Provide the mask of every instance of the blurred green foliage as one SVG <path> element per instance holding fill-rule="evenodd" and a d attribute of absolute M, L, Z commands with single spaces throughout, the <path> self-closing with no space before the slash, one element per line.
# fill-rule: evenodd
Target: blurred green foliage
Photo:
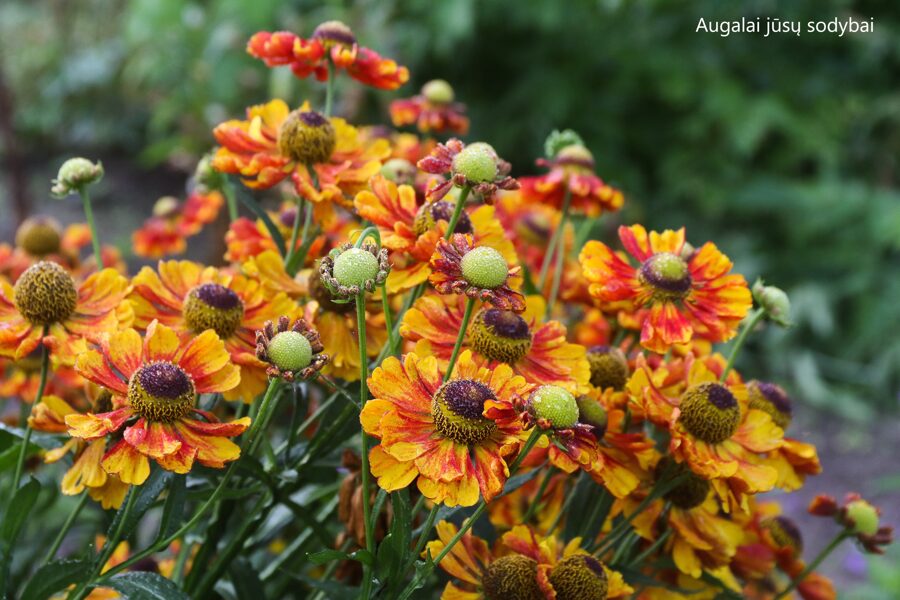
<path fill-rule="evenodd" d="M 359 122 L 384 122 L 387 102 L 438 76 L 450 80 L 471 111 L 473 133 L 492 143 L 520 174 L 530 171 L 548 132 L 568 126 L 580 132 L 597 156 L 600 173 L 627 192 L 629 203 L 624 215 L 605 222 L 609 233 L 617 222 L 641 221 L 654 228 L 685 226 L 693 243 L 714 239 L 751 281 L 758 275 L 791 293 L 796 328 L 757 339 L 742 359 L 747 374 L 764 373 L 789 385 L 806 402 L 834 409 L 849 418 L 864 418 L 897 407 L 900 370 L 900 196 L 896 187 L 900 145 L 900 4 L 846 0 L 750 1 L 743 3 L 603 0 L 559 2 L 393 0 L 317 3 L 295 0 L 79 0 L 6 0 L 0 7 L 0 53 L 3 70 L 16 98 L 15 124 L 28 157 L 38 161 L 73 147 L 126 155 L 146 166 L 163 162 L 186 166 L 212 144 L 211 126 L 274 94 L 319 100 L 322 86 L 294 80 L 286 70 L 269 71 L 242 51 L 248 36 L 260 29 L 287 29 L 308 35 L 321 20 L 339 18 L 352 25 L 362 43 L 411 67 L 413 82 L 395 94 L 369 91 L 342 80 L 339 111 Z M 694 33 L 698 20 L 766 16 L 803 21 L 850 17 L 876 20 L 875 33 L 864 35 L 803 34 L 799 37 Z"/>

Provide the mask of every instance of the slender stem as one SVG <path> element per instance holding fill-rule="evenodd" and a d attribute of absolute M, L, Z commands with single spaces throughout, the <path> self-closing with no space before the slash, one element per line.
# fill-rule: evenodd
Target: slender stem
<path fill-rule="evenodd" d="M 565 243 L 564 236 L 560 235 L 557 243 L 556 260 L 552 281 L 550 294 L 547 301 L 544 316 L 545 320 L 549 320 L 553 310 L 559 291 L 564 264 L 565 252 Z M 563 232 L 568 215 L 568 204 L 571 194 L 567 192 L 567 201 L 562 214 L 558 229 Z"/>
<path fill-rule="evenodd" d="M 260 408 L 257 416 L 257 420 L 251 424 L 251 428 L 248 432 L 248 437 L 245 443 L 248 450 L 248 453 L 252 455 L 255 451 L 258 443 L 257 435 L 261 429 L 263 429 L 271 418 L 271 407 L 277 392 L 280 388 L 280 384 L 281 380 L 276 378 L 271 380 L 268 386 L 265 394 L 260 404 Z"/>
<path fill-rule="evenodd" d="M 552 235 L 547 249 L 547 253 L 544 257 L 539 275 L 537 287 L 539 291 L 543 291 L 552 259 L 558 246 L 560 246 L 559 251 L 562 251 L 562 243 L 560 243 L 566 218 L 571 201 L 571 190 L 567 184 L 566 188 L 560 220 Z"/>
<path fill-rule="evenodd" d="M 375 548 L 374 531 L 370 503 L 370 472 L 368 452 L 368 436 L 363 428 L 361 428 L 361 476 L 362 498 L 366 549 L 375 557 Z M 357 328 L 360 357 L 360 409 L 364 409 L 368 396 L 368 360 L 366 344 L 365 291 L 363 290 L 356 296 Z M 372 583 L 372 567 L 364 565 L 361 598 L 369 599 Z"/>
<path fill-rule="evenodd" d="M 358 400 L 352 397 L 348 392 L 327 376 L 320 372 L 316 378 L 324 383 L 333 390 L 336 394 L 340 395 L 352 404 L 358 408 L 362 408 L 358 404 Z"/>
<path fill-rule="evenodd" d="M 444 239 L 448 241 L 453 234 L 460 217 L 462 213 L 469 194 L 471 190 L 470 186 L 466 185 L 462 187 L 452 215 L 445 233 Z"/>
<path fill-rule="evenodd" d="M 462 322 L 455 345 L 452 352 L 443 380 L 445 384 L 450 378 L 464 340 L 468 326 L 473 310 L 475 302 L 474 298 L 468 297 L 464 313 Z"/>
<path fill-rule="evenodd" d="M 765 309 L 759 308 L 750 315 L 745 325 L 739 334 L 733 345 L 729 358 L 720 378 L 720 382 L 725 382 L 728 375 L 734 364 L 736 358 L 750 332 L 754 329 L 759 322 L 765 315 Z"/>
<path fill-rule="evenodd" d="M 611 529 L 595 552 L 593 556 L 600 556 L 610 548 L 620 537 L 626 533 L 631 522 L 641 513 L 654 501 L 667 493 L 683 482 L 687 475 L 683 475 L 670 479 L 664 477 L 658 480 L 647 496 L 638 505 L 633 512 Z"/>
<path fill-rule="evenodd" d="M 425 546 L 426 542 L 433 527 L 439 508 L 439 506 L 436 502 L 427 516 L 412 554 L 413 560 L 419 556 Z M 416 515 L 414 511 L 412 515 Z"/>
<path fill-rule="evenodd" d="M 298 240 L 300 236 L 301 222 L 306 219 L 301 219 L 301 213 L 303 213 L 307 203 L 303 198 L 300 198 L 297 206 L 297 210 L 293 220 L 291 237 L 287 249 L 287 254 L 285 260 L 285 265 L 290 265 L 296 253 Z M 311 169 L 311 165 L 306 168 Z"/>
<path fill-rule="evenodd" d="M 55 556 L 69 531 L 80 513 L 86 504 L 88 497 L 86 490 L 80 496 L 78 501 L 68 516 L 61 529 L 52 543 L 50 548 L 46 554 L 42 564 L 49 563 Z"/>
<path fill-rule="evenodd" d="M 178 553 L 172 575 L 172 579 L 178 586 L 183 582 L 184 572 L 188 557 L 191 555 L 191 549 L 194 545 L 183 539 Z"/>
<path fill-rule="evenodd" d="M 628 562 L 628 565 L 637 565 L 639 566 L 659 548 L 664 544 L 667 539 L 672 535 L 673 531 L 670 527 L 664 532 L 648 547 Z"/>
<path fill-rule="evenodd" d="M 126 560 L 108 570 L 104 577 L 110 577 L 164 548 L 177 539 L 183 536 L 199 523 L 202 517 L 218 500 L 225 490 L 226 486 L 236 471 L 239 460 L 235 460 L 229 465 L 221 481 L 206 501 L 185 524 L 169 536 L 152 544 L 143 550 L 134 554 Z M 280 379 L 272 379 L 264 397 L 258 419 L 253 421 L 241 448 L 241 456 L 245 455 L 256 437 L 264 420 L 274 392 L 280 383 Z"/>
<path fill-rule="evenodd" d="M 328 71 L 326 85 L 325 114 L 326 117 L 330 117 L 332 113 L 334 90 L 334 81 L 336 73 L 333 61 L 329 53 L 327 64 Z"/>
<path fill-rule="evenodd" d="M 416 575 L 399 596 L 398 600 L 407 600 L 430 573 L 449 553 L 487 509 L 487 503 L 482 499 L 471 516 L 432 561 L 431 565 L 418 571 Z M 535 427 L 516 459 L 509 468 L 509 478 L 514 475 L 524 459 L 544 433 L 540 428 Z"/>
<path fill-rule="evenodd" d="M 227 181 L 221 188 L 226 200 L 227 210 L 228 208 L 229 220 L 232 222 L 239 218 L 237 199 L 235 193 L 234 187 Z"/>
<path fill-rule="evenodd" d="M 803 570 L 799 575 L 792 579 L 788 586 L 777 595 L 773 600 L 779 600 L 787 595 L 793 590 L 829 556 L 844 540 L 853 536 L 845 530 L 842 530 Z"/>
<path fill-rule="evenodd" d="M 97 271 L 102 270 L 104 267 L 101 250 L 101 246 L 95 224 L 90 197 L 87 186 L 83 186 L 78 189 L 79 194 L 82 200 L 85 217 L 91 233 L 91 238 L 93 251 L 97 265 Z"/>
<path fill-rule="evenodd" d="M 133 507 L 135 501 L 139 493 L 139 486 L 130 486 L 124 505 L 119 509 L 118 520 L 118 525 L 110 537 L 106 539 L 100 552 L 93 565 L 91 575 L 85 580 L 69 594 L 68 598 L 74 600 L 81 600 L 86 597 L 90 590 L 94 581 L 100 574 L 104 566 L 111 556 L 119 542 L 126 521 Z"/>
<path fill-rule="evenodd" d="M 374 366 L 378 366 L 389 355 L 395 355 L 399 347 L 400 338 L 398 334 L 404 316 L 414 303 L 422 294 L 425 288 L 425 283 L 421 283 L 410 291 L 405 300 L 403 305 L 397 315 L 391 332 L 391 336 L 397 345 L 393 347 L 389 344 L 384 345 L 373 363 Z"/>
<path fill-rule="evenodd" d="M 537 510 L 537 508 L 540 504 L 552 477 L 554 474 L 554 469 L 551 465 L 548 469 L 540 485 L 536 495 L 530 504 L 525 514 L 522 518 L 522 523 L 527 525 L 530 520 L 534 515 Z"/>
<path fill-rule="evenodd" d="M 23 472 L 25 459 L 27 455 L 27 451 L 32 433 L 31 425 L 26 421 L 23 438 L 17 460 L 10 493 L 10 499 L 16 493 Z M 40 373 L 39 385 L 36 396 L 31 406 L 33 406 L 41 402 L 46 386 L 49 370 L 49 350 L 47 346 L 42 343 L 42 349 Z M 44 327 L 44 336 L 47 336 L 47 328 Z"/>
<path fill-rule="evenodd" d="M 382 308 L 385 319 L 386 328 L 389 334 L 389 338 L 388 342 L 392 352 L 393 348 L 400 342 L 396 339 L 398 336 L 394 329 L 390 305 L 389 304 L 386 286 L 381 286 Z"/>

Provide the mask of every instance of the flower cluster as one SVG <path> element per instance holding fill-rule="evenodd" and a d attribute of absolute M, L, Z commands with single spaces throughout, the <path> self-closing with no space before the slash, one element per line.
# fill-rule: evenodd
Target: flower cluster
<path fill-rule="evenodd" d="M 29 511 L 38 479 L 20 486 L 25 470 L 42 468 L 28 456 L 41 452 L 62 493 L 82 496 L 46 560 L 52 561 L 88 498 L 118 512 L 103 543 L 46 585 L 74 585 L 74 599 L 104 585 L 127 591 L 121 579 L 150 559 L 155 590 L 181 586 L 191 598 L 259 585 L 278 598 L 292 585 L 334 575 L 320 590 L 359 585 L 362 597 L 411 597 L 441 567 L 449 576 L 442 599 L 785 598 L 795 590 L 806 600 L 835 598 L 834 587 L 817 569 L 824 555 L 806 561 L 800 528 L 765 493 L 797 491 L 822 469 L 815 448 L 790 429 L 802 406 L 764 374 L 736 369 L 744 341 L 761 326 L 790 325 L 787 294 L 760 281 L 752 289 L 714 242 L 692 245 L 684 228 L 653 231 L 640 224 L 618 226 L 618 241 L 588 238 L 599 218 L 613 220 L 625 197 L 596 173 L 601 164 L 574 131 L 552 133 L 540 176 L 518 178 L 488 143 L 432 140 L 430 133 L 466 134 L 470 124 L 447 81 L 431 80 L 416 96 L 390 105 L 394 126 L 416 125 L 420 135 L 355 124 L 332 115 L 334 79 L 343 73 L 373 88 L 396 90 L 410 78 L 407 69 L 361 45 L 346 24 L 322 23 L 308 39 L 286 32 L 257 32 L 246 47 L 269 67 L 289 66 L 295 75 L 327 82 L 323 104 L 272 99 L 213 129 L 217 147 L 199 166 L 187 201 L 163 197 L 133 238 L 135 255 L 158 258 L 186 251 L 186 241 L 229 209 L 222 261 L 162 260 L 131 273 L 117 251 L 100 247 L 87 193 L 104 171 L 84 158 L 66 162 L 53 188 L 58 195 L 81 194 L 88 223 L 63 230 L 54 219 L 36 216 L 21 224 L 14 245 L 0 245 L 0 395 L 21 407 L 20 428 L 4 427 L 4 463 L 15 464 L 10 512 Z M 823 495 L 809 509 L 841 526 L 836 542 L 853 538 L 866 552 L 880 553 L 893 539 L 876 508 L 855 494 L 842 505 Z M 146 514 L 159 521 L 156 540 L 137 551 L 135 526 Z M 335 548 L 315 554 L 313 544 L 329 544 L 336 530 L 327 521 L 337 507 L 342 526 Z M 178 555 L 164 570 L 153 556 L 172 547 Z M 6 542 L 0 556 L 0 577 L 9 566 Z M 324 574 L 310 563 L 336 560 Z M 254 564 L 259 576 L 239 578 Z"/>

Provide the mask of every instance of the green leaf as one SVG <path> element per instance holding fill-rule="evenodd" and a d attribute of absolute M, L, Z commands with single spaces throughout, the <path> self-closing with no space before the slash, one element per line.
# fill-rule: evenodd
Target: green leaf
<path fill-rule="evenodd" d="M 162 512 L 157 540 L 161 540 L 166 538 L 175 532 L 179 527 L 183 514 L 186 501 L 186 476 L 176 474 L 169 485 L 168 494 L 165 501 Z"/>
<path fill-rule="evenodd" d="M 543 470 L 539 468 L 535 468 L 527 472 L 516 475 L 509 479 L 504 487 L 503 492 L 500 497 L 507 495 L 516 490 L 526 483 L 532 480 L 539 475 Z"/>
<path fill-rule="evenodd" d="M 408 490 L 403 489 L 390 493 L 393 511 L 393 518 L 389 533 L 382 541 L 378 549 L 377 572 L 380 580 L 387 582 L 390 587 L 402 581 L 402 571 L 404 567 L 410 560 L 412 537 L 412 509 L 409 501 Z"/>
<path fill-rule="evenodd" d="M 174 476 L 171 472 L 155 467 L 145 482 L 140 486 L 133 486 L 129 493 L 137 493 L 138 495 L 126 519 L 121 525 L 121 530 L 119 529 L 124 511 L 121 509 L 117 512 L 110 525 L 107 532 L 107 539 L 115 538 L 118 531 L 118 539 L 127 539 L 145 513 L 149 510 L 165 487 Z"/>
<path fill-rule="evenodd" d="M 27 584 L 22 593 L 21 600 L 45 600 L 57 592 L 72 584 L 79 583 L 88 577 L 91 573 L 92 561 L 88 559 L 82 560 L 58 560 L 42 566 L 33 576 Z"/>
<path fill-rule="evenodd" d="M 102 582 L 102 586 L 111 588 L 121 593 L 126 600 L 189 600 L 189 596 L 178 588 L 174 582 L 156 573 L 148 572 L 128 572 L 122 573 Z"/>
<path fill-rule="evenodd" d="M 17 538 L 23 526 L 28 515 L 35 504 L 41 487 L 39 482 L 32 477 L 28 482 L 16 491 L 3 517 L 3 521 L 0 527 L 0 594 L 5 593 L 13 549 Z"/>
<path fill-rule="evenodd" d="M 264 587 L 258 575 L 258 571 L 246 560 L 242 558 L 238 558 L 229 566 L 228 571 L 229 577 L 234 587 L 235 593 L 238 600 L 265 600 L 266 598 Z"/>
<path fill-rule="evenodd" d="M 320 551 L 308 554 L 307 557 L 309 561 L 315 564 L 325 564 L 334 560 L 343 560 L 350 559 L 350 555 L 347 553 L 342 551 L 330 549 Z"/>
<path fill-rule="evenodd" d="M 348 556 L 351 560 L 355 560 L 364 564 L 370 567 L 374 565 L 375 559 L 374 555 L 366 549 L 362 549 L 356 551 L 352 553 Z"/>

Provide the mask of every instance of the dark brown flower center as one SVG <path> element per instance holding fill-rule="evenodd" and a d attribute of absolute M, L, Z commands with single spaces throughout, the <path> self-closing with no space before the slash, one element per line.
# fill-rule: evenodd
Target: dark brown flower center
<path fill-rule="evenodd" d="M 333 20 L 324 22 L 317 26 L 312 35 L 312 39 L 319 40 L 327 49 L 336 44 L 351 46 L 356 43 L 356 39 L 352 31 L 347 25 L 340 21 Z"/>
<path fill-rule="evenodd" d="M 167 362 L 161 361 L 144 365 L 133 374 L 129 383 L 128 400 L 133 410 L 139 415 L 150 421 L 159 422 L 172 422 L 185 417 L 191 412 L 195 397 L 195 387 L 189 375 L 177 365 Z"/>
<path fill-rule="evenodd" d="M 549 576 L 549 580 L 555 591 L 557 600 L 605 600 L 608 592 L 608 578 L 601 562 L 589 555 L 574 555 L 563 560 L 554 567 Z"/>
<path fill-rule="evenodd" d="M 208 283 L 193 288 L 186 297 L 183 310 L 186 323 L 191 330 L 197 333 L 201 333 L 208 329 L 214 330 L 220 338 L 227 338 L 234 334 L 241 322 L 244 312 L 244 306 L 239 296 L 232 290 L 220 284 Z"/>
<path fill-rule="evenodd" d="M 670 457 L 663 457 L 656 466 L 654 474 L 658 480 L 666 472 L 670 479 L 680 478 L 682 482 L 665 494 L 664 498 L 672 503 L 676 507 L 687 510 L 697 507 L 705 501 L 711 488 L 709 481 L 692 472 L 685 463 L 677 463 Z"/>
<path fill-rule="evenodd" d="M 279 153 L 299 163 L 307 165 L 325 163 L 330 159 L 336 145 L 336 133 L 334 127 L 328 119 L 319 113 L 312 111 L 295 110 L 291 112 L 280 126 L 278 139 Z"/>
<path fill-rule="evenodd" d="M 773 421 L 781 428 L 787 428 L 792 419 L 792 405 L 789 395 L 779 386 L 770 382 L 752 381 L 748 383 L 749 403 L 750 408 L 764 411 L 771 416 Z"/>
<path fill-rule="evenodd" d="M 480 382 L 466 379 L 455 379 L 443 384 L 435 394 L 432 403 L 432 413 L 437 431 L 443 436 L 463 444 L 476 444 L 490 437 L 496 429 L 496 424 L 491 420 L 483 416 L 485 401 L 495 400 L 496 396 L 488 386 Z"/>
<path fill-rule="evenodd" d="M 74 312 L 77 302 L 77 292 L 74 280 L 64 269 L 54 262 L 40 261 L 27 269 L 18 279 L 14 288 L 14 302 L 17 309 L 30 323 L 40 326 L 63 322 Z"/>
<path fill-rule="evenodd" d="M 542 600 L 544 597 L 537 582 L 537 564 L 535 560 L 519 554 L 512 554 L 498 558 L 488 565 L 482 578 L 482 587 L 486 600 Z"/>
<path fill-rule="evenodd" d="M 803 548 L 803 540 L 801 532 L 797 525 L 790 519 L 781 515 L 765 520 L 762 525 L 768 530 L 776 544 L 781 548 L 790 548 L 797 554 L 801 553 Z"/>
<path fill-rule="evenodd" d="M 591 384 L 599 389 L 611 388 L 618 390 L 623 390 L 629 374 L 628 364 L 623 352 L 617 348 L 613 348 L 603 345 L 589 347 L 587 357 L 591 371 Z"/>
<path fill-rule="evenodd" d="M 525 357 L 532 346 L 532 334 L 526 321 L 520 316 L 512 311 L 490 308 L 479 311 L 474 318 L 470 332 L 472 347 L 481 354 L 490 359 L 511 364 Z"/>
<path fill-rule="evenodd" d="M 740 408 L 733 394 L 723 385 L 716 383 L 704 383 L 688 389 L 683 395 L 680 405 L 681 412 L 679 419 L 687 431 L 701 440 L 714 444 L 724 441 L 732 436 L 737 429 L 740 421 Z"/>

